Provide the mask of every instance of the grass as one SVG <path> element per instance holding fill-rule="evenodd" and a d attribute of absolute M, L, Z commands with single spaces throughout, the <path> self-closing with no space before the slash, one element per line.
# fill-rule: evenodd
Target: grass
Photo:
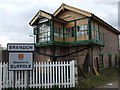
<path fill-rule="evenodd" d="M 90 73 L 86 73 L 87 79 L 79 78 L 77 88 L 96 88 L 106 84 L 110 82 L 111 81 L 119 79 L 118 78 L 118 68 L 112 68 L 110 69 L 105 69 L 100 71 L 100 75 L 98 76 L 97 76 L 94 74 Z"/>

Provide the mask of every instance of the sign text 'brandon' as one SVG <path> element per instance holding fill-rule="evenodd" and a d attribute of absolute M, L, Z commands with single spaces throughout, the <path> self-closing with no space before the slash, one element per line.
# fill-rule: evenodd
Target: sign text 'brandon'
<path fill-rule="evenodd" d="M 8 45 L 8 51 L 34 51 L 34 45 Z"/>

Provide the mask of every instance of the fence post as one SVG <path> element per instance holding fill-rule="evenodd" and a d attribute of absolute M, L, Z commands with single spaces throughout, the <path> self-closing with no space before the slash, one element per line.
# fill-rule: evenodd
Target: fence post
<path fill-rule="evenodd" d="M 2 84 L 3 88 L 6 88 L 5 81 L 6 74 L 4 73 L 6 72 L 5 67 L 5 61 L 3 64 L 3 72 L 4 70 L 3 75 L 3 82 L 2 80 L 3 84 L 3 86 Z"/>
<path fill-rule="evenodd" d="M 8 67 L 7 69 L 8 63 L 5 64 L 5 68 L 6 74 L 5 72 L 6 76 L 5 78 L 6 88 L 8 88 L 8 81 L 9 83 L 8 77 L 9 73 L 8 75 Z"/>
<path fill-rule="evenodd" d="M 66 63 L 66 72 L 67 76 L 66 77 L 67 81 L 66 79 L 67 84 L 67 88 L 69 88 L 69 83 L 68 85 L 69 81 L 69 76 L 68 72 L 69 74 L 68 67 L 68 60 Z"/>
<path fill-rule="evenodd" d="M 77 60 L 73 60 L 72 63 L 73 61 L 73 73 L 74 71 L 73 79 L 74 77 L 73 82 L 73 87 L 76 87 L 74 86 L 78 84 L 78 77 L 77 64 Z"/>
<path fill-rule="evenodd" d="M 64 74 L 64 88 L 66 88 L 66 68 L 65 63 L 66 65 L 65 61 L 63 62 L 64 66 L 63 64 L 64 70 L 63 69 Z"/>
<path fill-rule="evenodd" d="M 74 70 L 75 80 L 75 84 L 78 85 L 78 73 L 77 64 L 77 60 L 73 60 L 74 62 Z"/>

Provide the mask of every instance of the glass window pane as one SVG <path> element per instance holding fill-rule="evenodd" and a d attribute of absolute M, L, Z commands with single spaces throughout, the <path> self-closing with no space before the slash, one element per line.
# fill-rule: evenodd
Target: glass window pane
<path fill-rule="evenodd" d="M 50 37 L 50 27 L 49 22 L 45 23 L 40 25 L 39 38 L 40 38 L 39 42 L 42 42 L 47 41 L 47 37 Z"/>
<path fill-rule="evenodd" d="M 48 32 L 48 38 L 50 36 L 50 32 Z"/>
<path fill-rule="evenodd" d="M 82 25 L 81 28 L 81 30 L 84 30 L 84 25 Z"/>
<path fill-rule="evenodd" d="M 84 25 L 86 31 L 88 29 L 88 25 Z"/>
<path fill-rule="evenodd" d="M 48 41 L 50 41 L 50 37 L 48 37 Z"/>

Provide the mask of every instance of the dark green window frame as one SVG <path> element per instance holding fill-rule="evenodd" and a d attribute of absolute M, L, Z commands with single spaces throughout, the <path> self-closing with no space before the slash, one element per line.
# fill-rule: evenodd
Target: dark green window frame
<path fill-rule="evenodd" d="M 38 34 L 38 27 L 34 27 L 36 28 L 33 28 L 33 32 L 35 36 L 36 35 Z"/>
<path fill-rule="evenodd" d="M 112 66 L 112 53 L 109 53 L 108 56 L 108 63 L 109 61 L 108 65 L 110 69 Z"/>
<path fill-rule="evenodd" d="M 71 27 L 64 29 L 65 31 L 64 32 L 65 38 L 74 37 L 75 37 L 75 27 Z"/>
<path fill-rule="evenodd" d="M 92 38 L 92 39 L 99 40 L 100 40 L 99 33 L 99 25 L 97 26 L 92 24 L 91 26 Z"/>
<path fill-rule="evenodd" d="M 79 32 L 78 28 L 80 27 L 78 26 L 76 26 L 76 21 L 86 19 L 88 19 L 88 24 L 81 25 L 79 25 L 84 27 L 87 26 L 87 29 L 83 28 L 85 29 L 80 31 L 81 35 L 78 36 L 83 36 L 87 35 L 92 36 L 88 34 L 90 33 L 88 32 L 92 30 L 91 29 L 89 30 L 89 23 L 91 24 L 91 19 L 92 18 L 86 17 L 82 17 L 84 18 L 81 18 L 69 21 L 67 22 L 74 22 L 74 25 L 75 23 L 73 34 L 74 32 L 75 42 L 78 35 L 77 31 L 78 32 Z M 65 32 L 65 36 L 66 38 L 66 34 Z M 91 26 L 90 24 L 90 28 Z M 91 39 L 90 38 L 90 40 L 91 40 Z M 90 21 L 89 21 L 89 20 L 90 20 Z"/>
<path fill-rule="evenodd" d="M 116 53 L 115 58 L 115 67 L 119 66 L 118 65 L 118 55 Z"/>
<path fill-rule="evenodd" d="M 99 53 L 99 68 L 104 68 L 104 53 Z"/>
<path fill-rule="evenodd" d="M 76 33 L 77 35 L 75 36 L 83 36 L 88 35 L 89 30 L 88 29 L 88 24 L 84 24 L 84 25 L 77 26 Z"/>
<path fill-rule="evenodd" d="M 54 37 L 59 38 L 63 38 L 63 28 L 61 27 L 54 27 Z"/>

